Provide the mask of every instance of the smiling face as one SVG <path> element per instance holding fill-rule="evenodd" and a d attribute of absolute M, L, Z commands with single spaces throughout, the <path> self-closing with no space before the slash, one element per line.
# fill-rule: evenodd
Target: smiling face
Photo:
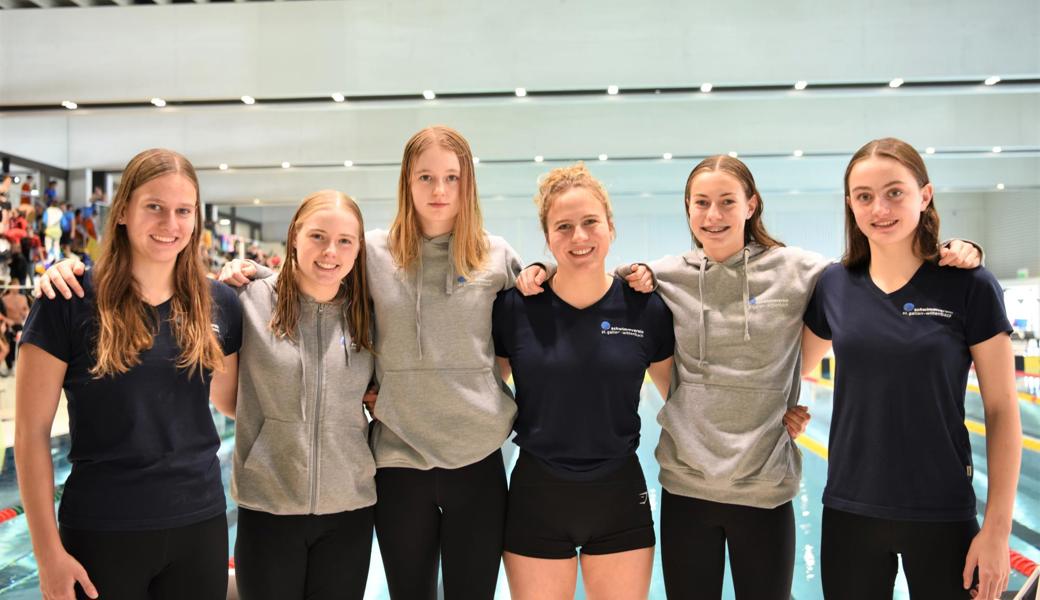
<path fill-rule="evenodd" d="M 191 241 L 197 218 L 197 190 L 191 180 L 178 173 L 170 173 L 151 180 L 136 188 L 131 195 L 124 214 L 117 221 L 125 227 L 135 268 L 149 268 L 156 267 L 173 269 L 179 254 Z"/>
<path fill-rule="evenodd" d="M 872 247 L 896 245 L 905 246 L 908 251 L 912 251 L 913 239 L 923 212 L 927 209 L 932 197 L 932 187 L 930 183 L 920 187 L 911 171 L 897 160 L 879 156 L 873 156 L 856 163 L 849 172 L 847 184 L 849 192 L 846 201 L 855 219 L 856 226 L 866 237 Z"/>
<path fill-rule="evenodd" d="M 613 224 L 609 221 L 603 202 L 588 189 L 581 187 L 572 187 L 552 200 L 546 218 L 547 234 L 547 244 L 558 263 L 560 271 L 574 269 L 582 270 L 589 269 L 602 273 L 614 231 Z"/>
<path fill-rule="evenodd" d="M 745 245 L 745 231 L 747 220 L 754 214 L 758 199 L 755 195 L 749 198 L 739 180 L 725 171 L 705 171 L 695 176 L 690 182 L 688 192 L 689 202 L 688 211 L 689 225 L 692 233 L 710 258 L 718 263 L 738 252 Z"/>
<path fill-rule="evenodd" d="M 461 168 L 458 156 L 450 150 L 433 144 L 419 155 L 409 177 L 409 183 L 413 205 L 423 234 L 428 237 L 434 237 L 452 231 L 461 206 L 460 185 Z"/>
<path fill-rule="evenodd" d="M 329 301 L 338 294 L 342 281 L 352 271 L 360 249 L 361 228 L 357 217 L 346 207 L 338 203 L 313 211 L 297 223 L 294 247 L 297 268 L 295 272 L 297 284 L 302 292 L 319 301 Z"/>

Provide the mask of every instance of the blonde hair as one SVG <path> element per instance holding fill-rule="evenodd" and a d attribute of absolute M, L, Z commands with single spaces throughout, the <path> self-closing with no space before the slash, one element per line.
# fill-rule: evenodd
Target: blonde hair
<path fill-rule="evenodd" d="M 170 325 L 180 351 L 176 366 L 193 377 L 196 369 L 223 370 L 223 352 L 211 327 L 212 316 L 210 286 L 200 254 L 200 239 L 203 228 L 197 176 L 191 163 L 179 153 L 164 149 L 150 149 L 136 155 L 124 169 L 121 182 L 113 200 L 100 251 L 93 273 L 99 329 L 95 353 L 97 361 L 91 372 L 96 378 L 125 373 L 140 362 L 140 353 L 152 347 L 158 326 L 156 310 L 142 299 L 132 272 L 132 253 L 126 227 L 119 223 L 126 215 L 133 193 L 143 184 L 165 175 L 176 174 L 187 178 L 195 187 L 195 224 L 188 244 L 177 256 L 174 268 L 174 293 L 171 299 Z"/>
<path fill-rule="evenodd" d="M 555 200 L 569 190 L 576 188 L 586 189 L 601 203 L 605 211 L 607 221 L 612 233 L 615 231 L 613 219 L 612 207 L 609 197 L 602 183 L 593 177 L 582 161 L 572 165 L 553 169 L 540 180 L 538 192 L 534 198 L 534 203 L 538 207 L 539 219 L 544 233 L 548 238 L 548 214 Z"/>
<path fill-rule="evenodd" d="M 410 183 L 411 175 L 418 157 L 429 148 L 435 145 L 452 152 L 457 156 L 460 164 L 459 185 L 459 200 L 461 204 L 453 229 L 454 238 L 452 259 L 456 273 L 465 277 L 484 266 L 489 254 L 489 243 L 484 230 L 473 166 L 473 156 L 468 143 L 459 132 L 445 126 L 432 126 L 417 132 L 406 144 L 402 161 L 398 190 L 398 210 L 388 234 L 388 246 L 395 263 L 399 268 L 408 269 L 420 258 L 423 238 L 414 205 Z"/>
<path fill-rule="evenodd" d="M 296 252 L 296 240 L 299 224 L 319 210 L 334 207 L 339 207 L 352 213 L 357 219 L 359 226 L 359 251 L 352 269 L 342 282 L 344 287 L 340 294 L 345 300 L 341 309 L 345 327 L 356 345 L 372 351 L 371 326 L 371 309 L 368 299 L 366 268 L 366 250 L 364 234 L 364 223 L 360 209 L 352 198 L 341 192 L 333 190 L 322 190 L 309 195 L 302 202 L 290 222 L 286 242 L 286 260 L 278 278 L 276 290 L 277 296 L 275 309 L 270 324 L 271 330 L 277 335 L 295 340 L 300 313 L 300 291 L 296 276 L 297 265 Z"/>

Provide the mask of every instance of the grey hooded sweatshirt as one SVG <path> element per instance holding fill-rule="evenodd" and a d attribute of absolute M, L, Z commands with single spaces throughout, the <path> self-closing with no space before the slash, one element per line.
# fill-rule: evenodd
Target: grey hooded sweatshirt
<path fill-rule="evenodd" d="M 490 253 L 484 268 L 463 278 L 455 273 L 451 256 L 453 236 L 449 234 L 423 241 L 421 260 L 410 270 L 397 268 L 389 251 L 386 231 L 377 230 L 366 233 L 369 287 L 374 304 L 375 324 L 376 373 L 380 385 L 371 440 L 377 467 L 456 468 L 477 462 L 501 447 L 510 433 L 517 409 L 509 389 L 503 384 L 496 365 L 491 332 L 492 306 L 498 292 L 512 287 L 521 267 L 517 254 L 502 238 L 489 235 Z"/>
<path fill-rule="evenodd" d="M 345 330 L 341 303 L 318 303 L 306 297 L 302 299 L 296 342 L 275 336 L 269 325 L 275 306 L 277 277 L 270 277 L 238 289 L 243 308 L 243 339 L 239 357 L 239 379 L 231 494 L 242 507 L 280 515 L 336 513 L 371 506 L 376 502 L 374 461 L 368 446 L 368 422 L 363 412 L 362 399 L 373 374 L 373 358 L 368 351 L 354 348 L 349 332 Z"/>
<path fill-rule="evenodd" d="M 660 481 L 664 488 L 674 494 L 717 502 L 771 509 L 792 499 L 798 488 L 801 471 L 801 454 L 782 423 L 783 413 L 799 399 L 803 315 L 816 282 L 829 261 L 817 254 L 796 248 L 782 247 L 767 249 L 753 242 L 723 263 L 715 263 L 698 248 L 678 257 L 666 257 L 649 265 L 657 278 L 659 293 L 673 313 L 676 336 L 676 349 L 671 393 L 658 417 L 662 430 L 656 456 L 660 464 Z"/>

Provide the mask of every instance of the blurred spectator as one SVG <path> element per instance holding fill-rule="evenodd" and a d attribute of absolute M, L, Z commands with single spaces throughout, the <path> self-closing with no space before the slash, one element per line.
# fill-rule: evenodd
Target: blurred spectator
<path fill-rule="evenodd" d="M 16 356 L 17 340 L 21 332 L 30 309 L 28 295 L 21 290 L 14 288 L 5 288 L 0 299 L 0 351 L 6 370 L 0 368 L 0 375 L 5 377 L 12 373 Z"/>
<path fill-rule="evenodd" d="M 21 187 L 20 203 L 17 210 L 24 215 L 29 223 L 34 222 L 36 217 L 36 210 L 34 206 L 32 195 L 33 185 L 33 176 L 28 174 Z"/>
<path fill-rule="evenodd" d="M 44 212 L 42 219 L 44 237 L 47 263 L 51 263 L 55 262 L 61 258 L 61 248 L 63 210 L 59 208 L 55 202 L 49 202 L 49 205 Z"/>
<path fill-rule="evenodd" d="M 56 204 L 58 200 L 57 196 L 58 194 L 57 181 L 52 179 L 48 183 L 44 193 L 45 194 L 44 203 L 49 206 L 53 203 Z"/>

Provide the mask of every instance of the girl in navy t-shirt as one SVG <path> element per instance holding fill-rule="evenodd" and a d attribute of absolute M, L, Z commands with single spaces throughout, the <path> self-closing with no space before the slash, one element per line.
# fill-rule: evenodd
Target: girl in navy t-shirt
<path fill-rule="evenodd" d="M 78 298 L 37 301 L 25 323 L 16 382 L 16 464 L 44 596 L 48 598 L 103 597 L 107 600 L 152 598 L 225 598 L 227 586 L 227 542 L 226 505 L 216 452 L 220 444 L 208 401 L 226 409 L 233 405 L 242 313 L 233 291 L 207 279 L 199 252 L 202 216 L 195 171 L 184 157 L 169 150 L 144 151 L 128 163 L 112 207 L 102 250 L 95 269 L 83 277 Z M 53 510 L 54 486 L 49 435 L 63 388 L 68 402 L 72 470 L 65 484 L 56 526 Z"/>
<path fill-rule="evenodd" d="M 968 598 L 970 587 L 977 586 L 978 598 L 996 598 L 1006 588 L 1009 572 L 1008 540 L 1020 461 L 1021 434 L 1008 321 L 1005 314 L 1001 286 L 986 269 L 960 270 L 937 267 L 939 221 L 925 165 L 917 151 L 901 140 L 887 138 L 869 142 L 854 155 L 845 174 L 846 251 L 841 264 L 832 265 L 821 276 L 807 310 L 804 368 L 811 369 L 833 343 L 837 363 L 821 550 L 822 584 L 826 597 L 847 599 L 891 597 L 899 553 L 913 598 Z M 974 361 L 983 397 L 987 428 L 988 496 L 982 529 L 977 525 L 971 449 L 964 421 L 964 399 L 970 365 Z"/>

